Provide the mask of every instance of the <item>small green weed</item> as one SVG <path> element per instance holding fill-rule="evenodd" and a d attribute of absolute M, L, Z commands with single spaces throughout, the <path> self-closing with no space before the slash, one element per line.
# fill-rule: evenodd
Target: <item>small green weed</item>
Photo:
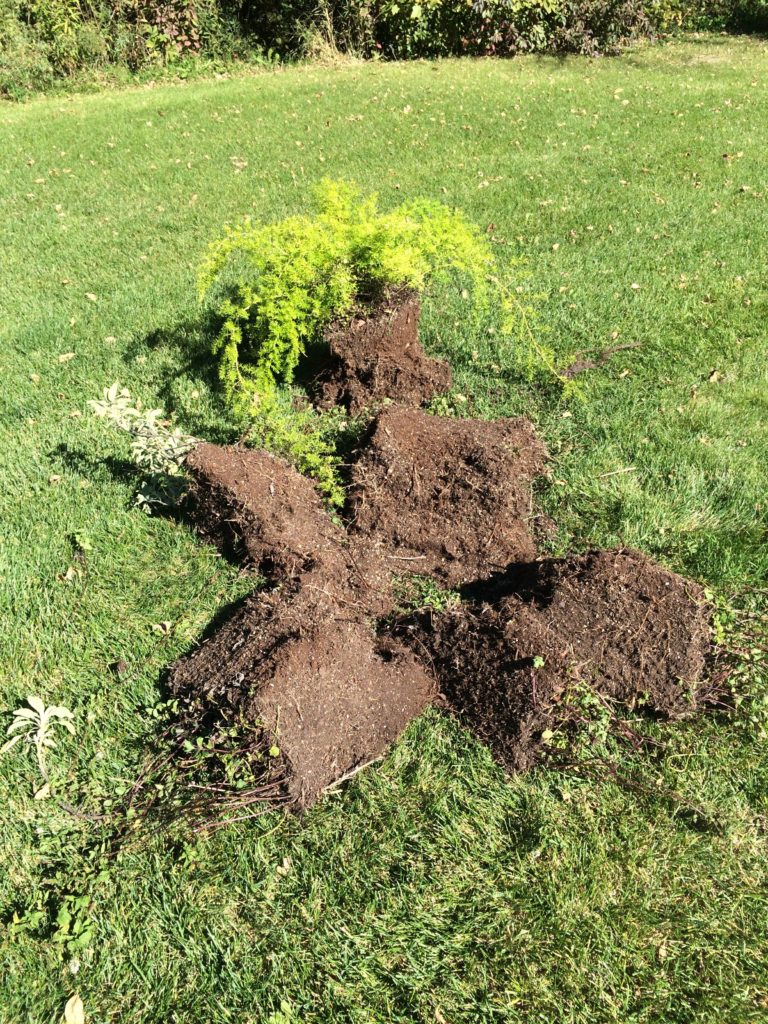
<path fill-rule="evenodd" d="M 399 575 L 394 582 L 394 592 L 399 609 L 404 612 L 428 609 L 437 612 L 443 612 L 458 605 L 461 597 L 457 591 L 442 588 L 435 580 L 429 577 L 417 575 Z"/>

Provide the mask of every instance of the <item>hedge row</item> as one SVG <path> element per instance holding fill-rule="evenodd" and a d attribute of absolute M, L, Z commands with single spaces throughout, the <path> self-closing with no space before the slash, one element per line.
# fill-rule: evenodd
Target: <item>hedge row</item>
<path fill-rule="evenodd" d="M 675 29 L 768 31 L 768 0 L 328 0 L 317 9 L 318 0 L 268 0 L 257 5 L 242 4 L 249 27 L 263 44 L 282 52 L 300 52 L 312 38 L 334 42 L 336 46 L 368 56 L 378 53 L 393 59 L 469 54 L 509 55 L 521 52 L 574 52 L 592 55 L 615 52 L 637 38 Z"/>
<path fill-rule="evenodd" d="M 83 70 L 117 65 L 133 70 L 148 66 L 177 63 L 196 56 L 214 59 L 290 59 L 322 46 L 398 59 L 463 54 L 509 55 L 522 52 L 573 52 L 592 55 L 615 52 L 637 38 L 676 28 L 768 32 L 768 0 L 281 0 L 191 0 L 0 0 L 0 93 L 15 94 L 48 88 L 55 80 Z"/>

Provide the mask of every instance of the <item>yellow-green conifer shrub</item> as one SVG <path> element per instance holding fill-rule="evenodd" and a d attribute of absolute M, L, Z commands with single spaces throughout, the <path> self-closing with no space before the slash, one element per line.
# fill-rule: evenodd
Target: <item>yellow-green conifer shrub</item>
<path fill-rule="evenodd" d="M 279 384 L 288 384 L 305 349 L 329 323 L 351 313 L 357 303 L 374 300 L 387 286 L 407 286 L 421 292 L 429 280 L 451 272 L 461 275 L 471 287 L 477 304 L 487 301 L 489 282 L 496 267 L 488 239 L 460 213 L 431 200 L 412 200 L 387 213 L 379 210 L 376 196 L 362 197 L 351 184 L 324 180 L 317 189 L 318 212 L 315 217 L 296 215 L 274 223 L 258 224 L 250 220 L 226 229 L 223 237 L 211 245 L 199 273 L 200 299 L 213 298 L 222 324 L 213 346 L 226 398 L 238 412 L 253 412 L 271 401 Z"/>

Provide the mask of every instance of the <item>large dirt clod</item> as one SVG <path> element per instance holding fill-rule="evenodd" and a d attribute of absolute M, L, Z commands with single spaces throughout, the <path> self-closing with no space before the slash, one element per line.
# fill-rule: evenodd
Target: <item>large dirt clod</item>
<path fill-rule="evenodd" d="M 690 714 L 704 697 L 705 660 L 710 646 L 709 611 L 701 588 L 634 551 L 596 551 L 560 560 L 549 559 L 515 567 L 486 587 L 486 591 L 441 616 L 431 616 L 400 624 L 394 632 L 420 652 L 429 651 L 439 687 L 450 707 L 510 771 L 530 767 L 540 750 L 542 731 L 556 728 L 572 714 L 567 701 L 582 684 L 609 702 L 644 706 L 670 718 Z"/>
<path fill-rule="evenodd" d="M 303 578 L 299 585 L 253 596 L 205 643 L 173 666 L 169 689 L 185 705 L 187 717 L 201 719 L 212 712 L 228 720 L 245 721 L 276 744 L 287 766 L 286 794 L 299 809 L 308 806 L 332 783 L 382 755 L 414 716 L 420 713 L 434 696 L 434 682 L 408 649 L 398 642 L 376 639 L 372 630 L 339 595 L 332 595 Z"/>
<path fill-rule="evenodd" d="M 185 461 L 191 475 L 190 514 L 200 534 L 265 575 L 274 589 L 251 595 L 211 638 L 171 668 L 169 689 L 181 701 L 184 722 L 248 723 L 256 751 L 278 746 L 284 767 L 283 796 L 300 808 L 310 805 L 328 785 L 381 755 L 434 695 L 434 682 L 406 646 L 376 637 L 372 619 L 391 610 L 389 575 L 363 545 L 350 544 L 343 528 L 331 521 L 311 482 L 282 460 L 259 451 L 200 444 Z"/>
<path fill-rule="evenodd" d="M 331 328 L 326 335 L 330 351 L 329 365 L 316 382 L 316 396 L 319 407 L 344 406 L 352 416 L 385 399 L 408 405 L 419 406 L 448 390 L 451 384 L 451 371 L 447 362 L 427 357 L 417 336 L 421 310 L 418 296 L 412 292 L 390 293 L 368 316 L 353 319 L 351 323 Z"/>
<path fill-rule="evenodd" d="M 449 586 L 486 578 L 515 561 L 530 561 L 536 555 L 532 529 L 531 480 L 543 470 L 546 453 L 530 422 L 523 419 L 502 419 L 490 422 L 436 417 L 419 410 L 391 406 L 378 415 L 352 468 L 348 508 L 351 536 L 364 537 L 379 551 L 392 571 L 433 575 Z"/>
<path fill-rule="evenodd" d="M 344 529 L 331 520 L 312 482 L 285 461 L 263 451 L 201 443 L 188 456 L 185 464 L 192 477 L 189 493 L 189 515 L 199 534 L 250 568 L 262 573 L 272 584 L 310 574 L 318 588 L 341 594 L 365 613 L 383 615 L 391 608 L 388 573 L 367 548 L 350 543 Z"/>
<path fill-rule="evenodd" d="M 240 561 L 272 578 L 291 577 L 314 564 L 341 560 L 340 550 L 343 532 L 332 523 L 312 482 L 284 461 L 265 452 L 236 446 L 224 447 L 201 442 L 187 457 L 185 465 L 192 477 L 189 493 L 189 516 L 200 535 Z"/>

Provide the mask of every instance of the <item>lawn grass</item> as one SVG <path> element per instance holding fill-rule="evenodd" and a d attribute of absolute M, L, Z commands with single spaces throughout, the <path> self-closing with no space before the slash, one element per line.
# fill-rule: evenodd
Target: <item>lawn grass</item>
<path fill-rule="evenodd" d="M 768 390 L 766 268 L 768 245 L 768 47 L 761 41 L 710 36 L 600 61 L 533 59 L 304 68 L 220 81 L 42 100 L 0 108 L 0 380 L 0 636 L 3 723 L 29 692 L 74 710 L 78 737 L 62 744 L 53 764 L 71 801 L 92 810 L 130 784 L 150 749 L 165 668 L 200 636 L 214 614 L 254 586 L 181 525 L 136 511 L 125 442 L 87 415 L 85 403 L 114 380 L 174 412 L 185 429 L 217 441 L 233 437 L 200 351 L 206 335 L 194 298 L 194 270 L 209 239 L 242 213 L 271 218 L 308 207 L 308 188 L 323 175 L 352 177 L 388 204 L 425 194 L 459 206 L 497 237 L 500 259 L 525 258 L 530 286 L 541 293 L 539 327 L 564 363 L 578 350 L 636 343 L 581 379 L 581 397 L 562 401 L 553 389 L 526 383 L 489 338 L 464 331 L 461 298 L 446 288 L 425 305 L 424 334 L 430 349 L 450 357 L 469 411 L 482 417 L 524 413 L 536 421 L 553 455 L 552 475 L 538 499 L 559 524 L 552 549 L 634 545 L 728 598 L 765 585 L 768 570 Z M 17 749 L 0 760 L 3 791 L 0 956 L 2 1022 L 58 1022 L 67 996 L 79 990 L 92 1022 L 286 1024 L 296 1022 L 569 1022 L 735 1022 L 764 1020 L 768 1009 L 768 915 L 766 878 L 768 783 L 764 724 L 741 715 L 650 728 L 665 747 L 656 756 L 615 752 L 617 768 L 638 786 L 541 770 L 509 780 L 457 725 L 432 712 L 415 722 L 389 757 L 299 820 L 274 814 L 200 838 L 145 837 L 124 844 L 97 882 L 92 826 L 33 798 L 34 766 Z M 86 892 L 94 938 L 81 952 L 55 940 L 57 909 Z M 75 559 L 75 534 L 90 544 L 84 565 Z"/>

